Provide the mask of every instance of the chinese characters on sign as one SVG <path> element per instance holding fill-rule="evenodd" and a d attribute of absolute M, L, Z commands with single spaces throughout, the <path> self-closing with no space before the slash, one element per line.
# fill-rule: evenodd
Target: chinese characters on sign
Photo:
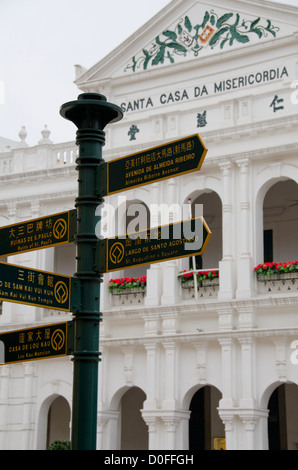
<path fill-rule="evenodd" d="M 68 354 L 68 330 L 72 327 L 72 322 L 63 322 L 65 323 L 53 324 L 42 326 L 34 327 L 24 330 L 20 330 L 4 333 L 0 333 L 0 341 L 4 346 L 4 350 L 1 355 L 0 359 L 0 363 L 10 363 L 22 361 L 27 361 L 47 358 L 64 356 Z"/>
<path fill-rule="evenodd" d="M 105 272 L 108 272 L 140 265 L 147 264 L 196 255 L 203 253 L 208 243 L 211 233 L 209 228 L 203 218 L 199 217 L 185 221 L 158 227 L 137 232 L 119 237 L 106 239 L 106 244 L 105 267 Z"/>
<path fill-rule="evenodd" d="M 30 269 L 23 267 L 4 263 L 0 263 L 0 300 L 21 303 L 66 311 L 70 311 L 71 297 L 71 278 L 67 276 L 63 276 L 37 270 Z"/>
<path fill-rule="evenodd" d="M 7 226 L 0 228 L 1 239 L 0 250 L 0 256 L 15 254 L 22 252 L 29 251 L 62 244 L 68 243 L 73 240 L 73 237 L 76 230 L 76 210 L 65 212 L 20 223 Z"/>
<path fill-rule="evenodd" d="M 196 134 L 161 146 L 107 162 L 107 195 L 168 178 L 199 170 L 204 160 L 207 150 L 198 134 Z"/>

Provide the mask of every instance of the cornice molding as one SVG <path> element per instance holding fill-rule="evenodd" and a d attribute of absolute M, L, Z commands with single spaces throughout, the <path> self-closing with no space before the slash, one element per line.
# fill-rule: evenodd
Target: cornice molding
<path fill-rule="evenodd" d="M 177 333 L 173 335 L 163 334 L 151 335 L 150 338 L 145 336 L 141 337 L 113 338 L 103 337 L 99 340 L 103 347 L 117 347 L 125 345 L 144 345 L 149 343 L 162 343 L 171 341 L 174 343 L 194 343 L 200 340 L 208 341 L 213 340 L 220 341 L 225 338 L 237 340 L 241 341 L 241 340 L 257 338 L 275 338 L 277 337 L 282 338 L 297 337 L 298 333 L 298 328 L 264 328 L 260 329 L 254 329 L 222 331 L 197 332 L 195 333 Z"/>

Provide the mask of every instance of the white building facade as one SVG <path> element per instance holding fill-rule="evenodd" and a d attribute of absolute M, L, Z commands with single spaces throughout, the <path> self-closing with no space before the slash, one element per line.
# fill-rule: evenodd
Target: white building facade
<path fill-rule="evenodd" d="M 98 449 L 202 450 L 215 449 L 298 449 L 298 362 L 296 352 L 298 341 L 298 268 L 295 263 L 298 258 L 298 103 L 297 8 L 259 0 L 201 0 L 173 0 L 158 14 L 108 56 L 89 70 L 77 67 L 76 83 L 80 91 L 101 93 L 124 110 L 124 119 L 107 127 L 103 157 L 107 161 L 147 149 L 151 164 L 158 165 L 158 156 L 153 147 L 199 133 L 208 150 L 202 168 L 198 171 L 108 196 L 102 229 L 106 236 L 125 233 L 134 215 L 132 204 L 141 204 L 151 227 L 181 219 L 179 208 L 200 206 L 212 234 L 204 254 L 194 260 L 188 257 L 105 274 L 101 292 L 103 318 L 99 346 L 103 357 L 99 367 Z M 0 449 L 45 449 L 54 439 L 69 439 L 72 392 L 72 356 L 0 366 Z M 27 147 L 23 132 L 18 146 L 0 154 L 0 222 L 2 226 L 72 209 L 77 192 L 76 143 L 53 144 L 45 128 L 41 139 L 35 147 Z M 9 256 L 1 261 L 68 275 L 75 273 L 75 246 L 70 244 Z M 0 318 L 0 332 L 69 320 L 72 314 L 3 301 Z M 111 289 L 111 279 L 146 278 L 146 288 Z M 278 263 L 286 272 L 263 277 L 254 269 L 265 262 Z M 137 178 L 137 162 L 126 178 Z M 202 280 L 202 273 L 214 273 L 214 279 Z M 186 280 L 183 271 L 192 272 Z"/>

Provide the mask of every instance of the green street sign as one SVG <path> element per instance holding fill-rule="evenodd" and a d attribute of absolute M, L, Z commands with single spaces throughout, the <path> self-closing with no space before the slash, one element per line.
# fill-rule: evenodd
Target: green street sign
<path fill-rule="evenodd" d="M 73 242 L 76 231 L 76 209 L 68 211 L 30 220 L 0 228 L 0 257 L 49 247 Z"/>
<path fill-rule="evenodd" d="M 27 329 L 23 329 L 0 333 L 0 364 L 5 364 L 51 358 L 64 356 L 72 354 L 73 348 L 73 323 L 73 321 L 33 327 Z"/>
<path fill-rule="evenodd" d="M 202 254 L 205 250 L 211 235 L 211 232 L 203 217 L 198 217 L 189 220 L 170 224 L 117 237 L 99 240 L 97 246 L 97 270 L 102 273 L 115 271 L 141 265 L 159 262 Z"/>
<path fill-rule="evenodd" d="M 78 281 L 72 277 L 54 274 L 49 272 L 32 269 L 0 262 L 0 300 L 4 301 L 21 303 L 41 307 L 71 312 L 73 303 L 71 298 L 72 294 L 72 288 Z"/>
<path fill-rule="evenodd" d="M 99 164 L 97 182 L 97 193 L 101 196 L 105 196 L 141 186 L 199 170 L 203 163 L 207 150 L 200 136 L 196 134 L 172 142 L 104 163 Z"/>

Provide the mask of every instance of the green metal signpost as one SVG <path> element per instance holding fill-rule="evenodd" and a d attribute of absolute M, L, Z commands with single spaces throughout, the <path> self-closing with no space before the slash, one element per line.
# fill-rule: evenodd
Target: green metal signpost
<path fill-rule="evenodd" d="M 105 134 L 103 130 L 108 123 L 115 122 L 121 119 L 123 114 L 120 108 L 114 104 L 108 103 L 103 95 L 91 93 L 80 94 L 78 100 L 61 105 L 60 113 L 63 117 L 73 122 L 78 127 L 76 142 L 79 147 L 79 155 L 76 161 L 78 174 L 78 195 L 76 199 L 77 217 L 77 232 L 75 238 L 75 242 L 77 246 L 77 270 L 75 276 L 80 281 L 81 297 L 81 306 L 74 314 L 74 346 L 73 357 L 74 365 L 73 386 L 72 433 L 71 441 L 73 450 L 96 450 L 97 418 L 98 368 L 98 363 L 100 359 L 99 346 L 99 323 L 101 319 L 99 304 L 101 275 L 95 271 L 95 254 L 97 239 L 95 232 L 96 223 L 100 220 L 100 216 L 95 216 L 96 209 L 103 203 L 103 199 L 98 196 L 96 189 L 97 184 L 96 177 L 98 167 L 103 164 L 102 147 L 105 142 Z"/>

